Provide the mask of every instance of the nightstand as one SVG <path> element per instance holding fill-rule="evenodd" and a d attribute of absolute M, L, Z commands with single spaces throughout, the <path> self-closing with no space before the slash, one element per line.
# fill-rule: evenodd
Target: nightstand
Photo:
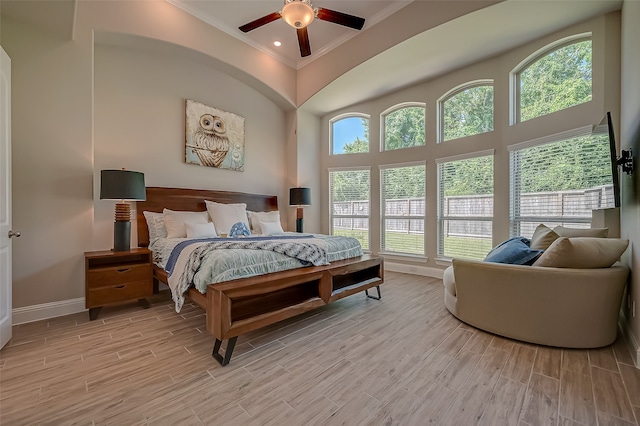
<path fill-rule="evenodd" d="M 90 320 L 95 320 L 103 306 L 118 304 L 136 299 L 146 308 L 150 307 L 146 298 L 153 295 L 152 257 L 150 250 L 143 248 L 134 248 L 128 251 L 117 252 L 110 250 L 85 252 L 85 306 L 89 310 Z"/>

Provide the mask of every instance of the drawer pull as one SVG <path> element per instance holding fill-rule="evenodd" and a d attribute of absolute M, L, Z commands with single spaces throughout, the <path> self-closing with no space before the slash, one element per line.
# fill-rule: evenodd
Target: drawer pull
<path fill-rule="evenodd" d="M 126 287 L 126 285 L 120 285 L 122 286 L 117 286 L 113 288 L 121 289 Z"/>
<path fill-rule="evenodd" d="M 126 272 L 130 270 L 130 268 L 123 268 L 125 269 L 121 269 L 115 270 L 119 273 L 123 273 Z"/>

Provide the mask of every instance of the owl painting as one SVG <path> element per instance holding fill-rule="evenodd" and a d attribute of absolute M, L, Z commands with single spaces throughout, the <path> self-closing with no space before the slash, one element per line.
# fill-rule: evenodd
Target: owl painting
<path fill-rule="evenodd" d="M 186 163 L 239 171 L 244 171 L 244 118 L 235 114 L 223 111 L 191 100 L 186 100 L 186 130 L 185 159 Z"/>

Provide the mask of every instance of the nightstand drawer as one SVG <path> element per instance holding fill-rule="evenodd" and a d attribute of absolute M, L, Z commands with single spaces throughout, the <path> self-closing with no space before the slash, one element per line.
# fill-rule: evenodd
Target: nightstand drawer
<path fill-rule="evenodd" d="M 152 259 L 150 250 L 143 248 L 134 248 L 127 251 L 118 251 L 109 250 L 85 252 L 85 305 L 89 310 L 90 320 L 95 320 L 103 306 L 112 305 L 137 299 L 146 308 L 150 307 L 146 298 L 153 296 L 153 284 Z"/>
<path fill-rule="evenodd" d="M 87 271 L 88 277 L 87 284 L 89 289 L 95 289 L 105 287 L 112 287 L 118 285 L 140 281 L 151 282 L 152 273 L 150 264 L 139 264 L 137 265 L 124 265 L 94 269 Z"/>
<path fill-rule="evenodd" d="M 110 287 L 103 287 L 88 290 L 86 297 L 86 304 L 88 308 L 122 302 L 122 301 L 140 299 L 148 297 L 152 293 L 153 287 L 152 280 L 146 279 L 141 281 L 116 284 L 112 283 Z"/>

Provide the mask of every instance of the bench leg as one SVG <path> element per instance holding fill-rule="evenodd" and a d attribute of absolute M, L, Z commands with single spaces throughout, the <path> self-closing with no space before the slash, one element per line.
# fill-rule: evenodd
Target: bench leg
<path fill-rule="evenodd" d="M 224 358 L 222 356 L 219 351 L 222 343 L 222 341 L 216 338 L 214 344 L 212 353 L 212 357 L 218 361 L 222 366 L 226 366 L 229 362 L 231 357 L 238 337 L 236 336 L 229 339 L 226 346 Z"/>
<path fill-rule="evenodd" d="M 381 299 L 381 295 L 380 286 L 376 286 L 378 296 L 369 295 L 368 290 L 369 289 L 365 289 L 365 293 L 367 297 L 372 299 L 379 300 Z"/>

